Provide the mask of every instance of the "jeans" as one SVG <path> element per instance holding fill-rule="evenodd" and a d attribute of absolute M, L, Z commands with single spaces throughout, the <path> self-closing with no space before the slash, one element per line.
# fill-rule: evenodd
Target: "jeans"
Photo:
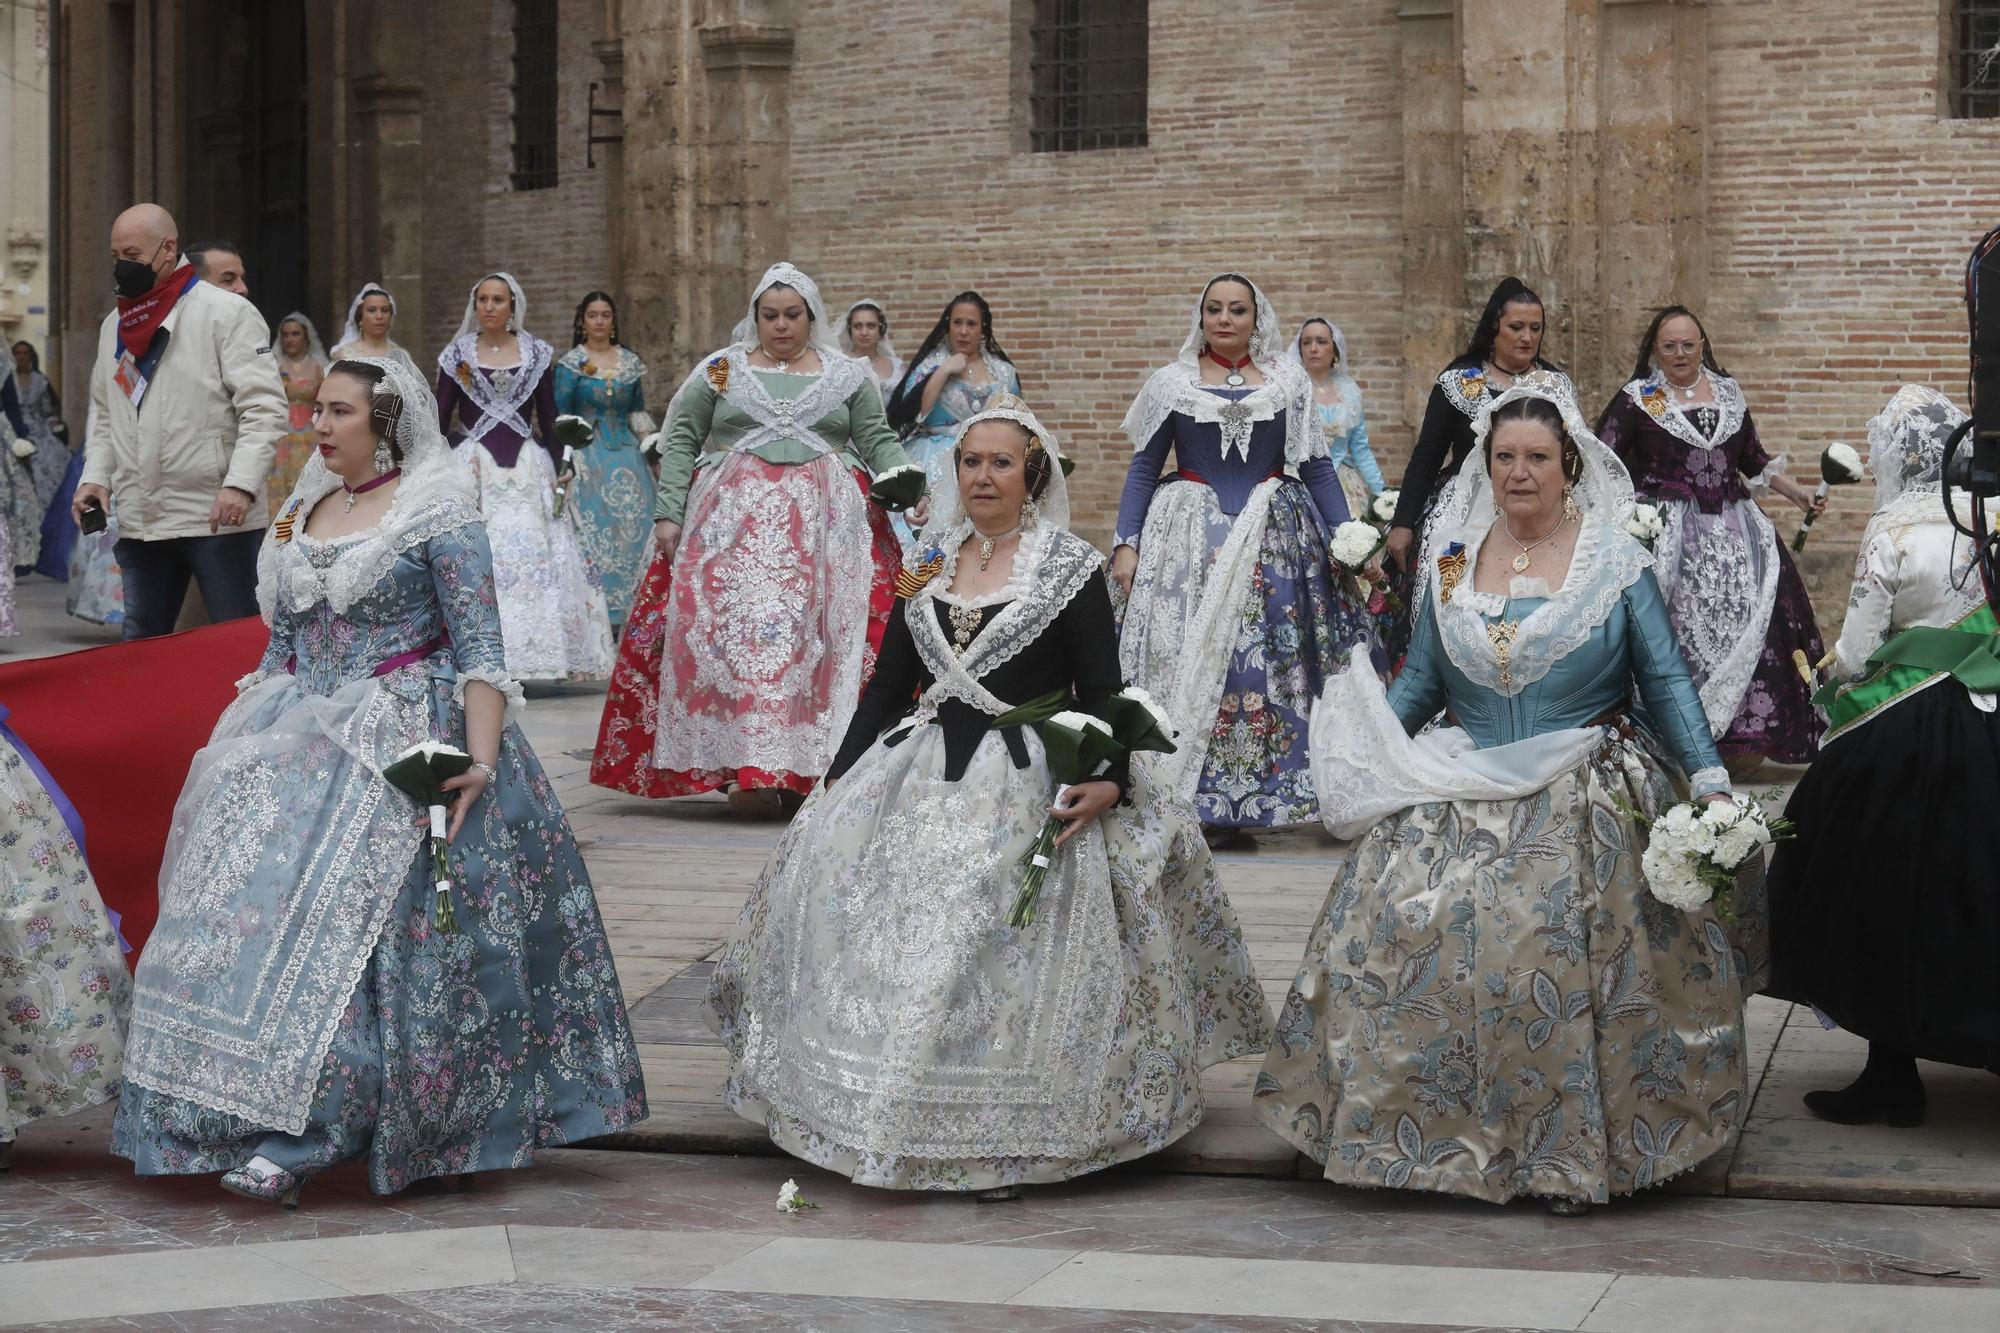
<path fill-rule="evenodd" d="M 113 551 L 122 572 L 125 601 L 122 635 L 127 641 L 171 633 L 183 604 L 190 575 L 197 582 L 211 620 L 218 622 L 256 615 L 256 562 L 264 531 L 260 529 L 227 534 L 146 541 L 120 538 Z"/>

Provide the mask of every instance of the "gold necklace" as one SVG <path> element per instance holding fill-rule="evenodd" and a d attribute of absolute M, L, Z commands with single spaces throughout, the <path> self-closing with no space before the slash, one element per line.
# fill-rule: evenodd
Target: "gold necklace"
<path fill-rule="evenodd" d="M 1551 539 L 1559 532 L 1567 521 L 1565 514 L 1547 534 L 1531 543 L 1523 544 L 1513 531 L 1510 518 L 1502 518 L 1507 537 L 1519 547 L 1519 552 L 1510 563 L 1516 573 L 1526 572 L 1531 563 L 1530 552 Z"/>
<path fill-rule="evenodd" d="M 1509 691 L 1512 685 L 1511 668 L 1511 648 L 1519 632 L 1520 621 L 1504 619 L 1488 622 L 1487 635 L 1495 651 L 1499 670 L 1499 684 L 1503 693 Z"/>
<path fill-rule="evenodd" d="M 990 536 L 979 532 L 979 570 L 986 571 L 994 554 L 997 543 L 1009 539 L 1020 532 L 1021 526 L 1018 522 L 1014 527 L 1001 533 Z"/>

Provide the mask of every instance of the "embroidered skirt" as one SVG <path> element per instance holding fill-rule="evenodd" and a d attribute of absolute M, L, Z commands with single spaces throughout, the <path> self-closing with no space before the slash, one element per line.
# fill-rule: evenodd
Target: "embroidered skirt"
<path fill-rule="evenodd" d="M 514 468 L 501 468 L 482 444 L 462 443 L 455 449 L 473 468 L 492 554 L 494 578 L 508 674 L 519 681 L 604 679 L 612 668 L 613 648 L 603 585 L 581 551 L 570 512 L 558 517 L 554 511 L 554 466 L 545 449 L 524 443 Z"/>

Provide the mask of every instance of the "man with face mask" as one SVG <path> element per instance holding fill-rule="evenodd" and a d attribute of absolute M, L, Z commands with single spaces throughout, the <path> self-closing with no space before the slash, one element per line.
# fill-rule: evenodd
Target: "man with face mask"
<path fill-rule="evenodd" d="M 256 614 L 255 565 L 267 513 L 263 492 L 277 441 L 288 430 L 288 405 L 263 319 L 244 297 L 198 280 L 194 266 L 181 254 L 174 219 L 149 202 L 121 212 L 111 231 L 112 271 L 118 306 L 103 322 L 90 395 L 99 430 L 89 442 L 71 513 L 81 525 L 87 509 L 103 509 L 115 493 L 120 536 L 115 549 L 125 589 L 124 638 L 144 638 L 172 631 L 191 577 L 215 621 Z"/>

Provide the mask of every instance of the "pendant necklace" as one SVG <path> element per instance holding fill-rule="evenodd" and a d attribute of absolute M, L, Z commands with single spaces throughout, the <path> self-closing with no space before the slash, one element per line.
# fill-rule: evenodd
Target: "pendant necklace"
<path fill-rule="evenodd" d="M 776 371 L 782 373 L 789 373 L 789 360 L 782 360 L 767 349 L 760 346 L 760 350 L 773 364 L 772 368 Z"/>
<path fill-rule="evenodd" d="M 1496 393 L 1503 392 L 1512 387 L 1518 376 L 1515 372 L 1506 371 L 1498 366 L 1496 362 L 1488 360 L 1485 365 L 1485 377 Z M 1505 384 L 1499 383 L 1495 377 L 1505 377 Z"/>
<path fill-rule="evenodd" d="M 376 488 L 398 477 L 401 471 L 400 467 L 394 467 L 357 487 L 342 486 L 346 493 L 344 512 L 351 512 L 355 505 L 358 496 Z"/>
<path fill-rule="evenodd" d="M 1204 350 L 1209 359 L 1227 371 L 1224 382 L 1227 387 L 1238 388 L 1245 386 L 1247 381 L 1240 371 L 1252 363 L 1252 357 L 1246 354 L 1240 361 L 1233 361 L 1218 354 L 1211 347 Z"/>
<path fill-rule="evenodd" d="M 1698 370 L 1694 381 L 1686 386 L 1681 385 L 1673 381 L 1670 376 L 1666 376 L 1667 385 L 1679 392 L 1684 402 L 1692 402 L 1701 381 L 1701 376 Z"/>
<path fill-rule="evenodd" d="M 995 535 L 990 536 L 979 532 L 979 570 L 986 571 L 994 554 L 997 543 L 1014 536 L 1021 531 L 1021 526 L 1018 522 L 1014 527 Z"/>
<path fill-rule="evenodd" d="M 1518 573 L 1525 572 L 1531 564 L 1530 552 L 1551 539 L 1560 531 L 1567 521 L 1567 516 L 1563 516 L 1547 534 L 1531 543 L 1523 544 L 1513 531 L 1511 525 L 1511 520 L 1505 520 L 1506 535 L 1521 549 L 1511 562 L 1512 568 Z"/>

